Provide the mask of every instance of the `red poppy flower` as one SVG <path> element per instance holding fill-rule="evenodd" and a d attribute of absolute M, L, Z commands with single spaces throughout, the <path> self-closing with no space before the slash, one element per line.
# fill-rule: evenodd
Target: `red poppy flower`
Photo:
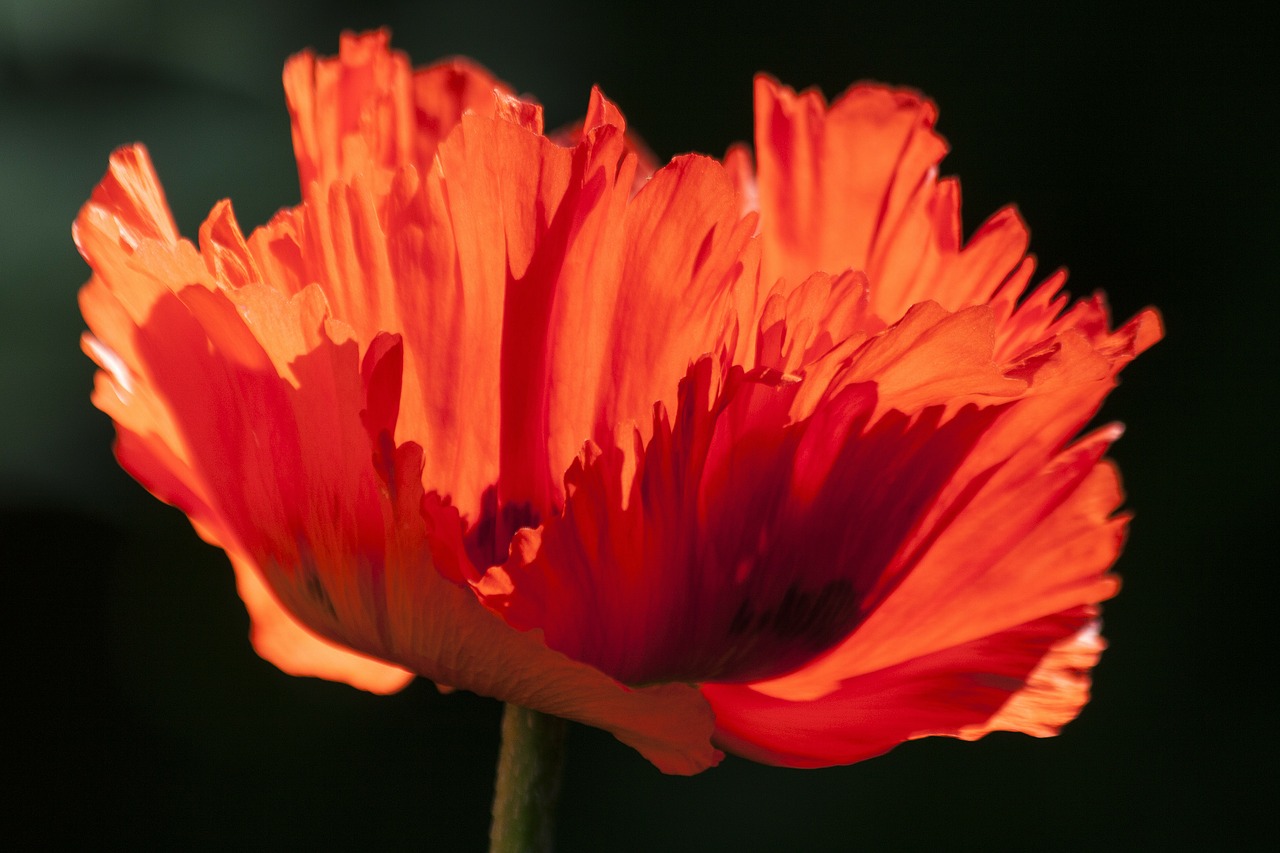
<path fill-rule="evenodd" d="M 947 144 L 934 131 L 935 107 L 913 92 L 860 84 L 833 103 L 757 78 L 755 149 L 733 148 L 723 162 L 690 154 L 657 169 L 610 102 L 594 90 L 581 126 L 548 138 L 537 105 L 515 97 L 482 69 L 458 60 L 416 71 L 377 34 L 343 37 L 339 58 L 294 57 L 284 73 L 304 200 L 246 238 L 225 201 L 201 225 L 198 247 L 179 237 L 144 148 L 123 148 L 75 224 L 75 238 L 94 275 L 81 294 L 86 350 L 101 366 L 93 400 L 116 421 L 120 464 L 230 555 L 258 652 L 285 670 L 389 693 L 415 675 L 607 729 L 668 772 L 693 773 L 716 762 L 719 747 L 771 763 L 811 767 L 857 761 L 924 734 L 976 737 L 998 728 L 1050 735 L 1080 710 L 1100 648 L 1096 606 L 1118 588 L 1110 574 L 1125 532 L 1116 470 L 1102 458 L 1118 426 L 1077 438 L 1127 362 L 1161 336 L 1152 310 L 1112 332 L 1101 295 L 1068 306 L 1060 272 L 1033 289 L 1026 228 L 1012 208 L 999 212 L 962 245 L 957 181 L 936 177 Z"/>

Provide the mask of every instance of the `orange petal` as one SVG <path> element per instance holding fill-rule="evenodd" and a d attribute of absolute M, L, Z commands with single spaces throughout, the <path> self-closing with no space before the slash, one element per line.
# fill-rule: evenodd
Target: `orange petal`
<path fill-rule="evenodd" d="M 121 421 L 121 463 L 189 513 L 203 534 L 231 552 L 254 624 L 254 645 L 289 671 L 339 678 L 379 692 L 396 688 L 410 672 L 606 728 L 671 772 L 693 773 L 719 760 L 709 741 L 713 723 L 707 706 L 694 688 L 677 684 L 636 691 L 548 649 L 537 634 L 516 632 L 483 608 L 467 588 L 440 575 L 433 564 L 453 543 L 423 516 L 422 450 L 414 444 L 392 444 L 403 342 L 382 336 L 366 348 L 363 370 L 349 328 L 326 317 L 324 298 L 314 286 L 290 298 L 256 282 L 235 288 L 210 280 L 210 268 L 189 244 L 143 235 L 151 221 L 145 203 L 121 208 L 87 208 L 80 225 L 81 243 L 97 276 L 85 292 L 86 317 L 95 336 L 85 342 L 106 369 L 98 397 Z M 132 152 L 115 163 L 135 185 L 152 176 L 131 173 L 143 159 Z M 102 338 L 122 341 L 120 349 L 108 349 Z"/>
<path fill-rule="evenodd" d="M 937 178 L 937 166 L 949 148 L 933 128 L 937 113 L 932 103 L 913 92 L 869 84 L 855 85 L 828 107 L 816 90 L 797 93 L 762 75 L 755 86 L 757 183 L 765 283 L 783 278 L 797 284 L 815 270 L 837 273 L 846 269 L 864 270 L 871 282 L 871 308 L 886 323 L 899 319 L 914 303 L 932 299 L 951 311 L 985 302 L 1023 260 L 1028 232 L 1014 210 L 1003 210 L 981 227 L 968 244 L 962 248 L 958 183 Z"/>
<path fill-rule="evenodd" d="M 236 578 L 237 591 L 249 614 L 251 622 L 250 640 L 259 655 L 290 675 L 315 677 L 342 682 L 373 693 L 386 694 L 401 690 L 415 675 L 406 669 L 360 654 L 316 635 L 279 604 L 275 596 L 262 580 L 256 568 L 245 559 L 229 553 Z"/>
<path fill-rule="evenodd" d="M 1091 622 L 1088 608 L 1076 608 L 899 663 L 843 679 L 833 691 L 809 701 L 765 694 L 749 686 L 709 684 L 701 688 L 717 713 L 717 743 L 727 750 L 760 762 L 793 767 L 820 767 L 851 763 L 879 755 L 910 738 L 947 733 L 970 738 L 978 736 L 987 721 L 1012 719 L 1001 711 L 1020 701 L 1016 695 L 1032 683 L 1044 691 L 1044 662 L 1057 655 L 1061 644 Z M 1069 706 L 1079 691 L 1068 688 L 1062 702 L 1044 700 L 1042 708 L 1054 707 L 1048 716 L 1062 724 L 1060 708 Z"/>
<path fill-rule="evenodd" d="M 738 282 L 754 280 L 749 227 L 738 219 L 736 199 L 722 167 L 707 158 L 682 157 L 657 172 L 634 198 L 629 195 L 635 160 L 626 147 L 612 106 L 596 108 L 603 123 L 589 131 L 574 149 L 564 149 L 511 123 L 468 116 L 440 151 L 462 279 L 479 292 L 502 294 L 501 354 L 502 436 L 498 498 L 503 505 L 527 505 L 539 519 L 549 516 L 564 498 L 559 480 L 585 438 L 608 442 L 615 423 L 645 418 L 655 400 L 668 399 L 690 359 L 732 346 Z"/>
<path fill-rule="evenodd" d="M 1113 468 L 1097 461 L 1115 434 L 1109 432 L 1077 446 L 1021 482 L 999 481 L 1000 474 L 979 481 L 979 489 L 937 532 L 910 573 L 880 595 L 880 603 L 861 626 L 833 651 L 790 675 L 754 686 L 763 693 L 794 698 L 815 698 L 835 689 L 846 678 L 892 666 L 1078 606 L 1095 604 L 1115 594 L 1119 582 L 1105 573 L 1119 554 L 1127 519 L 1111 517 L 1121 498 Z"/>
<path fill-rule="evenodd" d="M 456 237 L 460 274 L 468 289 L 496 298 L 503 320 L 486 332 L 496 350 L 492 363 L 501 366 L 500 388 L 503 431 L 500 439 L 499 490 L 502 503 L 529 505 L 538 516 L 548 515 L 557 501 L 557 480 L 578 442 L 591 433 L 591 398 L 566 394 L 555 380 L 562 378 L 578 389 L 578 374 L 604 334 L 616 287 L 624 210 L 635 162 L 625 155 L 619 131 L 610 125 L 596 129 L 580 147 L 568 151 L 510 122 L 468 116 L 439 152 L 449 192 L 449 211 Z M 562 323 L 573 323 L 574 336 L 561 344 L 581 357 L 569 372 L 558 358 L 548 331 Z"/>
<path fill-rule="evenodd" d="M 601 401 L 591 437 L 602 444 L 612 440 L 615 425 L 632 420 L 646 426 L 656 401 L 675 409 L 677 384 L 691 362 L 708 353 L 720 357 L 733 353 L 738 324 L 748 320 L 741 312 L 742 301 L 755 298 L 758 259 L 751 238 L 751 221 L 742 221 L 728 176 L 720 165 L 704 156 L 681 155 L 659 170 L 628 207 L 623 265 L 612 320 L 612 334 L 602 345 L 604 368 L 598 377 Z"/>
<path fill-rule="evenodd" d="M 865 274 L 848 271 L 834 278 L 824 273 L 815 273 L 795 289 L 776 285 L 765 303 L 759 319 L 754 365 L 787 374 L 797 374 L 826 355 L 837 345 L 867 332 L 875 322 L 868 316 L 869 306 L 867 281 Z"/>
<path fill-rule="evenodd" d="M 738 302 L 753 303 L 755 263 L 731 186 L 721 166 L 704 158 L 683 158 L 657 173 L 629 203 L 639 171 L 621 114 L 598 90 L 592 93 L 584 131 L 569 150 L 540 136 L 540 121 L 507 95 L 489 95 L 490 106 L 472 101 L 482 87 L 473 78 L 429 70 L 415 80 L 441 78 L 431 110 L 409 88 L 407 59 L 389 49 L 385 32 L 345 37 L 338 59 L 294 58 L 286 72 L 303 172 L 322 174 L 303 208 L 282 215 L 247 241 L 261 278 L 289 294 L 318 281 L 333 311 L 365 344 L 382 330 L 402 335 L 406 344 L 405 395 L 396 438 L 433 448 L 426 461 L 426 482 L 445 491 L 473 525 L 487 513 L 487 499 L 533 518 L 550 514 L 562 498 L 560 478 L 584 439 L 606 440 L 617 421 L 645 419 L 654 400 L 669 398 L 690 359 L 732 345 Z M 405 115 L 411 102 L 441 128 L 428 157 L 409 156 Z M 495 548 L 502 554 L 510 531 L 494 530 Z"/>
<path fill-rule="evenodd" d="M 606 99 L 598 87 L 593 87 L 587 113 L 582 121 L 576 122 L 551 134 L 550 138 L 558 144 L 567 147 L 576 147 L 588 132 L 598 127 L 612 125 L 625 130 L 625 122 L 621 113 L 616 106 Z M 641 138 L 631 130 L 627 130 L 624 137 L 628 152 L 636 158 L 636 167 L 631 190 L 633 196 L 651 179 L 661 164 Z"/>
<path fill-rule="evenodd" d="M 322 188 L 335 181 L 348 182 L 360 173 L 381 186 L 402 166 L 413 165 L 421 172 L 428 168 L 438 146 L 468 110 L 493 115 L 496 108 L 494 89 L 505 93 L 507 88 L 486 70 L 466 60 L 457 59 L 414 71 L 405 54 L 389 49 L 390 34 L 386 29 L 362 34 L 342 33 L 338 57 L 319 59 L 309 50 L 290 58 L 283 75 L 300 181 L 304 194 L 314 181 Z"/>
<path fill-rule="evenodd" d="M 857 630 L 831 653 L 790 675 L 755 687 L 760 692 L 792 698 L 813 698 L 835 689 L 842 679 L 897 664 L 1078 605 L 1091 605 L 1114 594 L 1118 583 L 1105 573 L 1119 555 L 1126 519 L 1111 516 L 1122 500 L 1116 473 L 1099 458 L 1120 434 L 1119 426 L 1108 427 L 1064 450 L 1064 446 L 1091 416 L 1114 383 L 1117 370 L 1159 335 L 1158 318 L 1146 313 L 1112 334 L 1096 303 L 1082 303 L 1061 320 L 1045 313 L 1038 334 L 1054 334 L 1039 353 L 1028 357 L 1021 372 L 1028 389 L 1000 411 L 922 524 L 918 540 L 903 547 L 921 549 L 919 561 Z"/>
<path fill-rule="evenodd" d="M 1026 381 L 1010 376 L 994 359 L 995 326 L 990 309 L 979 305 L 951 315 L 935 303 L 927 302 L 912 307 L 900 321 L 862 346 L 852 358 L 841 382 L 851 383 L 875 381 L 884 406 L 911 413 L 929 405 L 957 405 L 975 397 L 1002 399 L 1015 397 L 1026 389 Z"/>
<path fill-rule="evenodd" d="M 1054 736 L 1078 715 L 1089 699 L 1091 682 L 1090 671 L 1097 664 L 1107 644 L 1099 634 L 1099 624 L 1095 621 L 1087 624 L 1073 635 L 1054 644 L 1033 671 L 1025 678 L 1024 685 L 991 719 L 980 725 L 964 727 L 956 731 L 938 732 L 973 741 L 993 731 L 1016 731 L 1039 737 Z"/>

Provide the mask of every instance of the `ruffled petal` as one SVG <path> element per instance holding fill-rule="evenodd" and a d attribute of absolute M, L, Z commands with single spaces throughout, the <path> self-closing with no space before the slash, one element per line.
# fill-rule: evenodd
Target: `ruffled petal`
<path fill-rule="evenodd" d="M 911 308 L 901 320 L 860 347 L 849 361 L 849 366 L 839 379 L 840 383 L 876 382 L 884 407 L 911 413 L 933 405 L 957 406 L 981 397 L 986 403 L 999 402 L 1019 396 L 1027 389 L 1027 381 L 1010 375 L 1005 367 L 994 360 L 995 325 L 989 307 L 977 306 L 951 314 L 934 302 L 923 302 Z"/>
<path fill-rule="evenodd" d="M 922 519 L 936 512 L 935 501 L 997 412 L 966 409 L 942 424 L 940 408 L 912 417 L 893 411 L 877 419 L 874 385 L 848 386 L 801 422 L 789 420 L 798 381 L 743 374 L 736 368 L 718 376 L 710 357 L 698 361 L 681 385 L 679 408 L 672 423 L 660 407 L 647 446 L 638 437 L 602 452 L 591 446 L 567 474 L 565 513 L 546 521 L 504 568 L 492 570 L 478 585 L 487 603 L 517 627 L 544 629 L 550 645 L 628 682 L 749 680 L 787 671 L 813 658 L 855 628 L 900 574 L 910 571 L 914 557 L 901 546 L 915 539 Z"/>
<path fill-rule="evenodd" d="M 758 323 L 758 334 L 755 339 L 754 365 L 784 374 L 797 374 L 825 358 L 838 346 L 851 351 L 850 343 L 865 339 L 867 332 L 874 327 L 874 318 L 869 316 L 869 294 L 866 276 L 858 272 L 848 271 L 835 277 L 819 272 L 812 275 L 796 288 L 775 286 L 764 303 Z"/>
<path fill-rule="evenodd" d="M 401 334 L 412 357 L 406 361 L 403 411 L 395 437 L 428 446 L 424 477 L 474 520 L 481 515 L 483 494 L 499 476 L 501 335 L 504 297 L 501 281 L 466 274 L 472 268 L 459 253 L 459 236 L 448 200 L 462 191 L 448 188 L 438 155 L 440 146 L 467 115 L 541 127 L 540 108 L 514 98 L 487 71 L 464 60 L 454 60 L 414 71 L 405 55 L 390 49 L 388 32 L 343 35 L 337 58 L 321 59 L 306 51 L 287 64 L 284 79 L 306 205 L 283 213 L 249 239 L 265 281 L 291 292 L 313 281 L 321 285 L 333 311 L 366 343 L 382 331 Z M 503 253 L 499 234 L 499 242 L 481 250 L 497 258 Z"/>
<path fill-rule="evenodd" d="M 1067 306 L 1059 273 L 1032 291 L 1026 228 L 1012 208 L 997 213 L 963 246 L 958 182 L 936 177 L 947 143 L 933 131 L 936 109 L 916 93 L 860 84 L 833 103 L 756 79 L 756 165 L 740 146 L 719 162 L 686 155 L 659 169 L 598 89 L 581 125 L 548 139 L 537 104 L 512 96 L 484 70 L 458 60 L 415 72 L 382 33 L 344 35 L 338 58 L 295 57 L 284 72 L 304 201 L 245 239 L 227 202 L 214 207 L 194 246 L 180 239 L 144 150 L 123 149 L 76 223 L 75 238 L 95 274 L 81 294 L 86 351 L 100 366 L 93 400 L 117 422 L 120 462 L 156 495 L 186 511 L 200 535 L 229 552 L 259 652 L 285 669 L 389 693 L 417 675 L 608 729 L 668 772 L 695 773 L 720 759 L 710 741 L 758 759 L 800 767 L 849 762 L 930 733 L 972 738 L 1000 728 L 1050 735 L 1080 710 L 1101 645 L 1094 622 L 1125 533 L 1118 477 L 1101 455 L 1121 431 L 1112 425 L 1072 444 L 1130 360 L 1161 337 L 1160 318 L 1148 310 L 1114 331 L 1101 295 Z"/>
<path fill-rule="evenodd" d="M 624 118 L 616 106 L 606 98 L 598 87 L 593 87 L 586 116 L 582 120 L 562 128 L 549 135 L 554 142 L 565 147 L 576 147 L 591 129 L 607 124 L 614 125 L 625 131 L 624 140 L 628 152 L 635 157 L 636 166 L 631 189 L 632 196 L 638 192 L 653 176 L 662 164 L 639 136 L 632 130 L 627 129 Z"/>
<path fill-rule="evenodd" d="M 691 686 L 670 685 L 636 691 L 547 648 L 537 634 L 517 632 L 483 608 L 459 578 L 447 576 L 461 561 L 461 522 L 422 490 L 423 449 L 393 440 L 403 360 L 401 339 L 383 334 L 367 346 L 362 359 L 350 329 L 328 317 L 323 295 L 314 285 L 291 297 L 258 283 L 234 287 L 212 279 L 206 258 L 165 232 L 153 215 L 163 198 L 115 203 L 118 186 L 156 185 L 143 151 L 130 148 L 115 159 L 100 201 L 87 206 L 77 225 L 77 238 L 96 275 L 83 300 L 94 337 L 85 340 L 105 366 L 98 397 L 120 423 L 124 466 L 192 516 L 201 533 L 231 553 L 254 623 L 254 644 L 291 672 L 337 677 L 380 692 L 401 685 L 409 672 L 608 729 L 670 772 L 693 773 L 719 760 L 709 741 L 713 721 L 705 702 Z"/>
<path fill-rule="evenodd" d="M 250 639 L 255 651 L 263 658 L 290 675 L 315 677 L 342 682 L 373 693 L 384 694 L 396 692 L 408 684 L 415 675 L 403 668 L 358 653 L 316 635 L 284 608 L 263 581 L 257 569 L 245 559 L 229 554 L 236 578 L 237 591 L 249 614 L 251 622 Z"/>
<path fill-rule="evenodd" d="M 554 380 L 562 377 L 578 386 L 577 374 L 600 344 L 591 337 L 602 334 L 616 291 L 624 209 L 634 169 L 633 159 L 626 156 L 619 129 L 609 124 L 596 129 L 575 149 L 565 149 L 514 123 L 468 116 L 441 151 L 462 277 L 468 288 L 499 296 L 503 322 L 497 327 L 495 363 L 500 365 L 501 424 L 498 494 L 501 503 L 527 506 L 535 518 L 550 514 L 557 502 L 558 480 L 580 441 L 591 434 L 590 399 L 560 393 Z M 568 316 L 576 320 L 574 338 L 554 344 L 581 357 L 570 373 L 559 360 L 548 331 Z M 511 531 L 498 537 L 502 552 Z M 577 435 L 566 450 L 566 434 Z"/>
<path fill-rule="evenodd" d="M 1037 342 L 998 371 L 1024 385 L 1002 405 L 903 550 L 918 555 L 908 571 L 885 576 L 885 585 L 870 592 L 875 602 L 868 616 L 841 644 L 792 673 L 745 688 L 703 687 L 716 708 L 721 745 L 736 752 L 784 764 L 839 763 L 878 754 L 900 740 L 935 733 L 971 738 L 999 728 L 1049 735 L 1076 715 L 1088 695 L 1087 671 L 1101 651 L 1101 640 L 1080 623 L 1043 643 L 1018 680 L 985 695 L 982 718 L 928 723 L 908 712 L 922 662 L 945 660 L 949 650 L 965 649 L 1065 612 L 1088 612 L 1119 589 L 1117 580 L 1106 574 L 1121 550 L 1127 517 L 1112 515 L 1123 500 L 1114 468 L 1100 458 L 1122 431 L 1114 424 L 1066 448 L 1112 387 L 1119 369 L 1160 336 L 1159 318 L 1147 311 L 1113 333 L 1102 305 L 1098 299 L 1082 302 L 1066 314 L 1031 306 L 1002 343 L 991 332 L 991 312 L 986 308 L 986 331 L 970 344 L 992 366 L 993 347 L 1009 349 L 1013 334 Z M 847 370 L 861 381 L 903 373 L 921 338 L 899 349 L 883 342 L 884 359 L 870 357 L 874 337 L 848 360 L 855 365 L 860 353 L 865 374 Z M 864 705 L 881 710 L 888 694 L 906 690 L 895 714 L 921 729 L 893 725 L 866 741 Z M 879 386 L 891 400 L 914 400 L 921 385 L 890 379 Z M 1001 658 L 981 665 L 967 661 L 967 677 L 986 678 L 1004 671 Z M 941 385 L 938 400 L 954 394 L 965 400 L 965 383 Z M 907 314 L 933 311 L 936 319 L 923 328 L 939 328 L 938 319 L 963 316 L 920 307 Z M 935 703 L 955 684 L 939 675 Z M 733 723 L 738 705 L 755 709 Z M 777 731 L 804 731 L 784 739 Z"/>
<path fill-rule="evenodd" d="M 509 95 L 507 88 L 482 67 L 461 58 L 414 70 L 405 54 L 389 49 L 390 34 L 386 29 L 362 34 L 342 33 L 337 57 L 320 59 L 310 50 L 290 58 L 283 75 L 301 187 L 306 195 L 313 182 L 323 188 L 334 182 L 349 182 L 359 174 L 383 188 L 400 167 L 412 165 L 421 173 L 429 167 L 438 146 L 469 110 L 493 116 L 497 108 L 494 89 Z"/>
<path fill-rule="evenodd" d="M 121 149 L 112 159 L 111 170 L 77 221 L 74 233 L 82 252 L 92 261 L 96 275 L 81 293 L 81 307 L 94 332 L 85 337 L 85 349 L 104 369 L 97 377 L 94 400 L 117 424 L 116 452 L 121 464 L 158 497 L 183 509 L 204 538 L 214 544 L 234 547 L 236 540 L 210 496 L 189 436 L 184 433 L 145 353 L 146 341 L 138 331 L 160 302 L 173 296 L 172 283 L 191 282 L 193 287 L 210 287 L 204 265 L 189 245 L 179 242 L 164 197 L 144 148 Z M 389 692 L 401 688 L 412 676 L 401 668 L 367 658 L 316 636 L 285 612 L 251 569 L 232 553 L 239 587 L 251 615 L 253 641 L 264 657 L 289 672 L 323 676 L 377 692 Z M 205 227 L 211 231 L 230 214 L 221 204 Z"/>
<path fill-rule="evenodd" d="M 951 735 L 967 740 L 976 740 L 993 731 L 1013 731 L 1040 737 L 1050 737 L 1058 734 L 1063 726 L 1075 719 L 1089 699 L 1091 683 L 1090 671 L 1097 664 L 1107 644 L 1100 635 L 1098 621 L 1091 621 L 1074 634 L 1054 644 L 1033 671 L 1025 677 L 1024 684 L 994 716 L 982 724 L 963 727 L 957 730 L 931 733 Z"/>
<path fill-rule="evenodd" d="M 763 75 L 755 80 L 756 179 L 765 282 L 785 279 L 794 286 L 814 271 L 837 273 L 850 268 L 865 271 L 871 283 L 871 310 L 888 323 L 899 319 L 912 304 L 932 299 L 951 311 L 986 302 L 1021 262 L 1027 246 L 1027 230 L 1012 208 L 997 213 L 962 247 L 959 186 L 955 180 L 937 180 L 937 167 L 949 146 L 933 129 L 937 108 L 917 93 L 869 84 L 855 85 L 828 107 L 814 89 L 798 94 Z M 730 152 L 741 174 L 741 153 Z"/>
<path fill-rule="evenodd" d="M 808 768 L 846 764 L 874 757 L 911 738 L 944 734 L 973 738 L 984 733 L 984 723 L 995 718 L 1012 722 L 1012 716 L 1000 716 L 1033 681 L 1042 692 L 1047 679 L 1040 665 L 1091 622 L 1091 612 L 1084 607 L 1029 622 L 995 634 L 844 679 L 834 690 L 815 699 L 799 700 L 763 693 L 750 686 L 713 684 L 702 686 L 717 715 L 717 743 L 725 749 L 763 763 Z M 1054 706 L 1053 718 L 1061 722 L 1057 708 L 1075 706 L 1079 691 L 1068 688 L 1058 701 L 1042 697 L 1042 707 Z"/>
<path fill-rule="evenodd" d="M 539 109 L 505 94 L 478 71 L 454 64 L 412 73 L 404 56 L 388 50 L 386 33 L 344 37 L 340 57 L 322 61 L 307 53 L 292 60 L 285 74 L 307 204 L 282 214 L 247 241 L 261 278 L 290 294 L 315 281 L 323 288 L 333 313 L 366 342 L 382 330 L 402 335 L 406 344 L 405 398 L 396 438 L 429 447 L 425 482 L 446 492 L 472 525 L 483 526 L 489 541 L 480 548 L 502 557 L 513 528 L 502 516 L 532 522 L 555 511 L 563 497 L 560 480 L 584 439 L 607 440 L 615 422 L 645 419 L 654 401 L 669 399 L 690 359 L 734 345 L 739 313 L 753 316 L 756 261 L 749 225 L 740 222 L 738 201 L 723 168 L 707 158 L 683 157 L 654 174 L 615 106 L 593 90 L 584 122 L 566 148 L 542 136 Z"/>
<path fill-rule="evenodd" d="M 668 399 L 690 359 L 734 345 L 738 283 L 754 283 L 755 257 L 749 250 L 750 228 L 740 221 L 732 188 L 721 166 L 707 158 L 684 157 L 658 171 L 633 199 L 630 192 L 636 167 L 611 104 L 592 110 L 603 123 L 587 130 L 575 148 L 565 149 L 512 122 L 469 116 L 440 150 L 462 278 L 479 292 L 503 294 L 500 353 L 502 425 L 497 503 L 527 507 L 526 520 L 548 518 L 564 500 L 560 479 L 585 439 L 609 442 L 616 423 L 644 419 L 655 401 Z M 512 531 L 497 536 L 502 554 Z"/>
<path fill-rule="evenodd" d="M 1112 466 L 1098 461 L 1116 432 L 1109 430 L 1053 462 L 1024 481 L 991 488 L 999 474 L 978 481 L 990 489 L 978 491 L 946 525 L 933 528 L 939 532 L 911 571 L 883 594 L 879 605 L 855 632 L 827 655 L 782 678 L 755 686 L 763 693 L 798 698 L 813 698 L 827 693 L 848 677 L 888 667 L 1080 605 L 1091 605 L 1113 596 L 1119 581 L 1105 573 L 1120 552 L 1127 518 L 1111 516 L 1122 499 Z"/>

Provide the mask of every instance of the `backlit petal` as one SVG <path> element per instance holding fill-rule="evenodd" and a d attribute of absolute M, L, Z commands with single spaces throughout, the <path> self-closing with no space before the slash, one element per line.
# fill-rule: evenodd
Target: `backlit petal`
<path fill-rule="evenodd" d="M 287 672 L 341 680 L 378 693 L 397 690 L 414 675 L 607 729 L 668 772 L 694 773 L 720 760 L 715 744 L 759 760 L 800 767 L 850 763 L 927 734 L 974 738 L 997 729 L 1051 735 L 1080 711 L 1099 654 L 1098 605 L 1119 588 L 1110 572 L 1126 534 L 1118 472 L 1102 457 L 1122 430 L 1111 424 L 1080 438 L 1125 365 L 1163 335 L 1151 309 L 1114 329 L 1102 294 L 1071 303 L 1061 271 L 1034 286 L 1027 230 L 1014 208 L 1000 210 L 963 243 L 958 181 L 937 176 L 948 145 L 935 131 L 936 108 L 916 92 L 860 83 L 833 102 L 757 77 L 754 151 L 735 145 L 721 162 L 692 154 L 659 165 L 603 93 L 592 89 L 583 120 L 547 137 L 540 107 L 464 59 L 417 70 L 377 32 L 343 36 L 338 57 L 294 56 L 284 74 L 303 201 L 245 237 L 228 201 L 214 206 L 194 245 L 180 238 L 144 149 L 122 148 L 77 220 L 73 236 L 94 273 L 81 293 L 85 351 L 98 365 L 93 401 L 116 422 L 119 462 L 155 495 L 185 511 L 202 538 L 228 551 L 251 620 L 253 647 Z"/>
<path fill-rule="evenodd" d="M 493 91 L 507 92 L 506 87 L 484 69 L 466 60 L 457 59 L 414 70 L 405 54 L 389 49 L 390 34 L 384 30 L 363 34 L 343 33 L 337 57 L 320 59 L 308 50 L 293 57 L 285 66 L 284 83 L 300 180 L 304 193 L 313 182 L 323 187 L 335 181 L 348 182 L 359 173 L 374 181 L 389 179 L 401 166 L 413 165 L 420 172 L 428 169 L 438 146 L 468 110 L 493 115 L 497 107 Z"/>
<path fill-rule="evenodd" d="M 695 689 L 681 684 L 635 690 L 547 648 L 537 635 L 515 631 L 483 608 L 465 586 L 435 570 L 436 559 L 459 560 L 460 523 L 422 493 L 422 451 L 417 445 L 392 443 L 401 360 L 399 340 L 384 335 L 368 346 L 363 366 L 349 328 L 329 318 L 321 293 L 312 286 L 290 298 L 257 283 L 232 288 L 212 279 L 195 248 L 156 227 L 144 205 L 88 207 L 77 227 L 78 239 L 97 275 L 85 293 L 86 315 L 98 341 L 122 342 L 108 359 L 102 342 L 93 345 L 119 378 L 106 374 L 114 393 L 98 395 L 120 418 L 123 447 L 141 447 L 146 452 L 121 455 L 121 462 L 190 514 L 203 534 L 232 553 L 254 622 L 255 645 L 292 672 L 338 677 L 381 692 L 402 685 L 407 671 L 606 728 L 669 772 L 694 773 L 719 759 L 709 743 L 712 716 Z M 115 160 L 108 185 L 120 174 L 134 183 L 154 182 L 143 152 L 132 148 Z M 165 437 L 151 437 L 126 425 L 151 413 L 128 396 L 145 397 L 161 411 Z M 119 292 L 136 315 L 110 305 Z"/>
<path fill-rule="evenodd" d="M 937 108 L 917 93 L 866 84 L 854 86 L 828 106 L 816 90 L 797 93 L 762 75 L 755 85 L 757 183 L 765 282 L 781 277 L 796 285 L 814 270 L 835 273 L 851 268 L 864 271 L 871 282 L 872 310 L 888 323 L 900 318 L 913 304 L 931 299 L 951 311 L 985 302 L 1020 263 L 1027 247 L 1027 230 L 1011 208 L 994 215 L 962 248 L 959 185 L 954 179 L 938 180 L 937 167 L 949 146 L 934 130 Z"/>
<path fill-rule="evenodd" d="M 875 591 L 911 569 L 916 556 L 901 548 L 916 537 L 922 520 L 934 513 L 936 499 L 996 412 L 967 409 L 941 425 L 938 408 L 913 418 L 896 411 L 877 419 L 874 385 L 848 386 L 801 422 L 788 422 L 797 383 L 744 376 L 737 369 L 718 377 L 712 359 L 703 358 L 682 382 L 679 409 L 670 424 L 663 409 L 656 413 L 652 440 L 588 450 L 567 474 L 565 514 L 545 521 L 537 548 L 514 551 L 511 563 L 479 584 L 487 602 L 516 626 L 544 629 L 548 643 L 627 682 L 748 680 L 796 668 L 848 634 L 877 603 Z"/>
<path fill-rule="evenodd" d="M 703 689 L 717 713 L 717 742 L 727 750 L 761 762 L 792 767 L 820 767 L 851 763 L 879 755 L 910 738 L 939 734 L 980 736 L 984 722 L 999 712 L 1038 671 L 1038 664 L 1065 639 L 1075 636 L 1090 621 L 1090 611 L 1080 608 L 1014 627 L 1000 633 L 910 659 L 896 665 L 850 677 L 831 692 L 813 700 L 791 700 L 759 692 L 746 685 L 706 685 Z"/>

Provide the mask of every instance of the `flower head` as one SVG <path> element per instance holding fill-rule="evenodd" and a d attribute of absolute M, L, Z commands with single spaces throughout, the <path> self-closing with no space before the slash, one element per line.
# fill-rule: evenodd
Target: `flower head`
<path fill-rule="evenodd" d="M 976 737 L 998 728 L 1050 735 L 1080 710 L 1098 654 L 1097 605 L 1118 587 L 1109 572 L 1125 535 L 1117 473 L 1102 457 L 1120 429 L 1110 425 L 1078 439 L 1127 362 L 1161 335 L 1150 309 L 1113 332 L 1102 297 L 1068 304 L 1061 272 L 1033 287 L 1026 228 L 1012 208 L 999 212 L 962 244 L 957 182 L 936 177 L 947 144 L 934 131 L 935 108 L 915 93 L 860 84 L 833 103 L 757 78 L 755 148 L 736 147 L 721 161 L 689 154 L 658 168 L 602 93 L 593 91 L 581 125 L 547 137 L 540 110 L 473 65 L 455 60 L 416 71 L 376 33 L 344 37 L 338 58 L 294 57 L 284 71 L 303 200 L 246 237 L 226 201 L 213 208 L 194 245 L 179 236 L 144 148 L 122 148 L 75 224 L 75 238 L 94 275 L 81 293 L 86 350 L 101 366 L 93 400 L 116 421 L 120 464 L 230 556 L 258 652 L 290 673 L 341 680 L 378 693 L 397 690 L 415 675 L 607 729 L 668 772 L 693 773 L 719 760 L 716 746 L 776 764 L 816 766 L 858 761 L 925 734 Z"/>

